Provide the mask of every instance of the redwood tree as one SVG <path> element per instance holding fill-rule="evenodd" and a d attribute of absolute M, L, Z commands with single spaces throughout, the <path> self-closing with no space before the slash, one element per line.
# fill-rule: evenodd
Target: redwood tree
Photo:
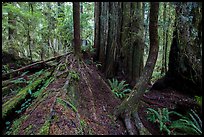
<path fill-rule="evenodd" d="M 76 56 L 80 57 L 81 55 L 80 56 L 81 49 L 80 34 L 80 3 L 78 2 L 73 2 L 73 13 L 74 29 L 74 52 Z"/>
<path fill-rule="evenodd" d="M 202 4 L 197 2 L 187 2 L 183 3 L 176 3 L 176 28 L 173 35 L 173 40 L 170 51 L 169 60 L 169 69 L 167 73 L 163 78 L 158 80 L 153 86 L 152 89 L 157 89 L 157 90 L 166 88 L 170 87 L 175 89 L 186 94 L 195 95 L 201 95 L 202 91 L 202 43 L 200 42 L 202 39 L 202 33 L 200 28 L 202 28 Z"/>
<path fill-rule="evenodd" d="M 120 115 L 121 117 L 125 119 L 126 126 L 128 130 L 129 134 L 134 134 L 133 127 L 131 124 L 130 119 L 131 115 L 136 116 L 134 115 L 138 116 L 137 112 L 138 110 L 138 106 L 139 102 L 147 87 L 148 82 L 152 75 L 154 67 L 155 66 L 158 54 L 159 47 L 158 44 L 158 15 L 159 3 L 157 2 L 153 2 L 151 3 L 150 12 L 150 21 L 149 25 L 150 41 L 150 49 L 149 53 L 148 58 L 141 76 L 140 76 L 138 81 L 133 90 L 127 99 L 124 100 L 120 106 L 116 109 L 115 113 L 118 117 Z"/>

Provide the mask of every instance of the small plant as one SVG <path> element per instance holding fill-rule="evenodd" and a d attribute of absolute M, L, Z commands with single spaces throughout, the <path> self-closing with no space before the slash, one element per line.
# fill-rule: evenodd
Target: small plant
<path fill-rule="evenodd" d="M 166 131 L 168 134 L 169 136 L 171 132 L 171 130 L 170 132 L 169 126 L 171 122 L 170 118 L 169 117 L 170 114 L 172 113 L 176 114 L 180 116 L 181 115 L 173 111 L 168 111 L 168 109 L 167 108 L 163 108 L 162 111 L 159 107 L 157 112 L 156 110 L 155 110 L 151 108 L 147 108 L 147 116 L 148 114 L 147 120 L 148 120 L 154 123 L 158 123 L 160 128 L 161 133 L 162 131 Z"/>
<path fill-rule="evenodd" d="M 190 110 L 189 117 L 182 116 L 182 118 L 178 120 L 172 122 L 171 126 L 169 127 L 175 129 L 176 129 L 180 131 L 182 131 L 190 135 L 201 135 L 202 133 L 202 122 L 198 115 L 192 110 Z"/>
<path fill-rule="evenodd" d="M 122 98 L 126 97 L 126 93 L 130 93 L 131 91 L 131 89 L 127 88 L 125 88 L 129 85 L 124 83 L 126 82 L 124 80 L 120 82 L 116 79 L 112 79 L 112 83 L 109 79 L 108 81 L 111 87 L 111 90 L 117 97 Z"/>
<path fill-rule="evenodd" d="M 192 135 L 201 134 L 202 134 L 202 122 L 196 113 L 192 110 L 191 111 L 190 115 L 189 113 L 190 118 L 184 116 L 174 111 L 168 111 L 168 109 L 167 108 L 163 108 L 162 111 L 159 107 L 157 111 L 151 108 L 147 108 L 147 119 L 152 122 L 154 123 L 158 123 L 159 125 L 161 133 L 163 131 L 164 131 L 168 133 L 168 135 L 173 134 L 173 130 L 175 135 L 176 134 L 179 133 L 175 131 L 176 129 L 181 132 Z M 170 114 L 174 114 L 180 117 L 182 117 L 178 120 L 172 121 L 170 118 Z"/>
<path fill-rule="evenodd" d="M 79 74 L 75 71 L 71 71 L 70 70 L 69 75 L 71 75 L 71 78 L 77 81 L 80 79 Z"/>

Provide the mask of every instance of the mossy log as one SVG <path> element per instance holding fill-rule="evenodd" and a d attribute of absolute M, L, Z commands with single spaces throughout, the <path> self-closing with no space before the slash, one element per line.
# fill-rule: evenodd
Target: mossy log
<path fill-rule="evenodd" d="M 28 81 L 29 79 L 33 79 L 34 75 L 35 77 L 35 72 L 34 74 L 27 74 L 23 76 L 19 76 L 6 80 L 2 81 L 2 87 L 5 87 L 11 84 L 18 83 L 16 81 L 21 79 L 21 80 L 25 79 L 23 80 Z"/>
<path fill-rule="evenodd" d="M 23 67 L 15 70 L 13 71 L 2 75 L 2 78 L 3 80 L 8 79 L 11 77 L 13 77 L 17 76 L 22 72 L 28 71 L 27 70 L 36 72 L 36 70 L 38 70 L 42 69 L 46 67 L 49 67 L 49 65 L 45 63 L 55 60 L 56 60 L 68 54 L 69 54 L 71 53 L 66 53 L 66 54 L 55 57 L 52 58 L 45 61 L 39 61 L 29 65 Z"/>
<path fill-rule="evenodd" d="M 26 86 L 26 83 L 15 83 L 17 84 L 13 83 L 14 84 L 11 84 L 7 86 L 2 88 L 2 96 L 4 96 L 10 93 L 12 89 L 14 91 L 15 90 L 19 88 L 19 87 L 23 88 L 22 87 Z"/>
<path fill-rule="evenodd" d="M 3 104 L 2 109 L 2 118 L 4 121 L 6 117 L 15 110 L 16 107 L 23 102 L 24 98 L 25 100 L 26 98 L 29 94 L 29 92 L 27 91 L 31 90 L 31 91 L 35 90 L 35 88 L 45 80 L 51 73 L 52 72 L 46 72 L 45 74 L 41 76 L 30 84 L 20 91 L 19 92 L 18 94 L 5 103 Z"/>

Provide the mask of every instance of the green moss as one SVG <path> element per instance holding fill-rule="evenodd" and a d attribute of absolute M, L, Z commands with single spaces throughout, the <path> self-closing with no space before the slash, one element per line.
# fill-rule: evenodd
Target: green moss
<path fill-rule="evenodd" d="M 23 116 L 18 119 L 14 121 L 11 127 L 12 136 L 13 135 L 17 135 L 19 131 L 21 125 L 23 121 L 25 121 L 28 117 L 28 115 L 25 115 Z"/>
<path fill-rule="evenodd" d="M 25 130 L 25 134 L 27 135 L 31 134 L 31 130 L 33 127 L 33 125 L 29 125 Z"/>
<path fill-rule="evenodd" d="M 37 86 L 38 85 L 44 80 L 46 76 L 49 76 L 47 75 L 51 73 L 45 73 L 47 74 L 43 77 L 41 77 L 33 82 L 34 83 L 31 83 L 25 88 L 19 91 L 18 94 L 5 103 L 3 104 L 2 109 L 2 117 L 4 120 L 6 116 L 10 113 L 11 113 L 12 110 L 16 108 L 16 106 L 20 104 L 26 97 L 29 93 L 28 91 L 31 90 L 35 89 Z"/>
<path fill-rule="evenodd" d="M 46 121 L 40 129 L 38 134 L 41 135 L 48 135 L 49 133 L 50 121 Z"/>

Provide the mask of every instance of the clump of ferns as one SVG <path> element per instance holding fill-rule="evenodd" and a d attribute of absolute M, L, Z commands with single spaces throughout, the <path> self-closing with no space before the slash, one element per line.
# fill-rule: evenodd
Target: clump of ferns
<path fill-rule="evenodd" d="M 127 96 L 127 94 L 131 92 L 131 89 L 127 88 L 128 86 L 129 85 L 124 83 L 126 82 L 123 80 L 120 82 L 116 79 L 113 78 L 112 81 L 108 80 L 109 84 L 110 84 L 111 90 L 117 97 L 122 99 L 123 98 Z"/>
<path fill-rule="evenodd" d="M 174 111 L 170 111 L 166 108 L 160 109 L 159 107 L 157 111 L 151 108 L 147 108 L 147 120 L 152 121 L 150 122 L 159 124 L 160 132 L 167 132 L 168 135 L 173 134 L 183 134 L 194 135 L 198 135 L 202 134 L 202 122 L 198 115 L 192 110 L 191 109 L 188 117 L 184 116 Z M 170 114 L 178 115 L 176 116 L 180 117 L 180 119 L 172 121 L 170 118 Z"/>

